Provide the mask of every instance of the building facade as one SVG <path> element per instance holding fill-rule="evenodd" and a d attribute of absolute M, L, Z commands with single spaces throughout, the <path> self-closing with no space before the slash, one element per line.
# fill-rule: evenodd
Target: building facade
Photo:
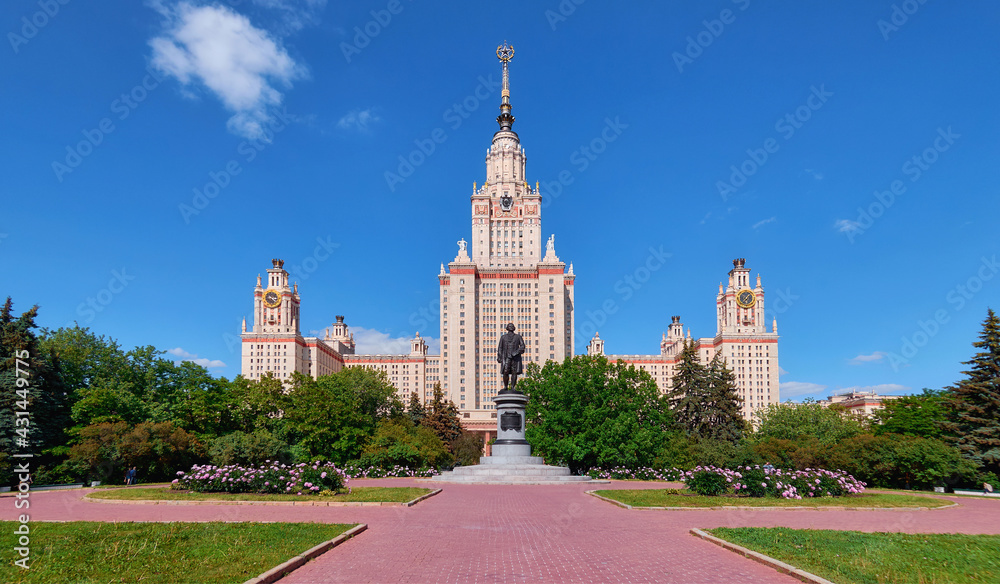
<path fill-rule="evenodd" d="M 605 355 L 604 341 L 597 332 L 589 344 L 587 352 L 591 355 L 604 355 L 612 362 L 620 360 L 648 372 L 654 379 L 662 392 L 670 391 L 674 372 L 685 342 L 694 344 L 702 364 L 708 364 L 717 355 L 721 356 L 736 378 L 737 393 L 742 400 L 742 411 L 744 418 L 751 419 L 754 411 L 779 401 L 778 337 L 776 320 L 772 322 L 772 330 L 768 332 L 765 324 L 764 291 L 759 274 L 752 288 L 750 271 L 745 265 L 745 258 L 733 260 L 733 268 L 728 275 L 728 284 L 724 287 L 720 282 L 716 302 L 717 331 L 714 337 L 692 339 L 689 329 L 686 334 L 679 316 L 674 316 L 660 343 L 660 353 L 651 355 Z"/>
<path fill-rule="evenodd" d="M 456 258 L 439 268 L 441 355 L 428 355 L 427 344 L 417 333 L 407 355 L 359 355 L 343 316 L 338 316 L 321 337 L 303 337 L 299 326 L 301 301 L 297 284 L 290 284 L 282 260 L 274 259 L 264 282 L 259 275 L 254 290 L 253 326 L 248 330 L 245 318 L 242 327 L 242 376 L 258 380 L 269 372 L 285 381 L 296 371 L 318 378 L 353 366 L 385 371 L 404 403 L 415 393 L 424 404 L 432 398 L 434 385 L 439 382 L 447 397 L 459 406 L 466 429 L 482 432 L 488 440 L 496 433 L 496 411 L 492 399 L 503 387 L 495 359 L 496 345 L 507 323 L 514 323 L 525 342 L 524 364 L 561 361 L 574 354 L 574 319 L 575 277 L 572 264 L 566 265 L 555 252 L 555 235 L 549 235 L 543 248 L 542 192 L 527 181 L 525 151 L 513 127 L 509 67 L 514 48 L 504 45 L 496 51 L 502 65 L 502 91 L 498 129 L 485 155 L 486 175 L 481 187 L 474 183 L 470 197 L 471 241 L 459 240 Z M 725 291 L 720 283 L 717 299 L 717 331 L 715 337 L 693 340 L 678 318 L 674 316 L 657 355 L 607 355 L 648 371 L 663 391 L 668 389 L 684 340 L 696 343 L 701 357 L 706 363 L 720 353 L 734 371 L 747 418 L 753 410 L 778 401 L 778 360 L 776 323 L 769 333 L 764 326 L 763 290 L 759 275 L 753 288 L 744 260 L 736 260 Z M 604 341 L 596 333 L 588 348 L 588 354 L 604 354 Z"/>
<path fill-rule="evenodd" d="M 537 184 L 532 189 L 527 180 L 525 151 L 512 127 L 514 122 L 510 99 L 509 64 L 514 50 L 505 44 L 497 52 L 502 64 L 501 112 L 497 119 L 499 126 L 486 153 L 486 176 L 481 188 L 474 182 L 471 197 L 471 245 L 463 239 L 458 242 L 458 254 L 446 267 L 442 264 L 438 277 L 440 290 L 442 387 L 472 424 L 476 420 L 495 427 L 495 409 L 492 398 L 503 388 L 495 358 L 497 342 L 507 323 L 513 323 L 525 341 L 524 363 L 543 363 L 547 360 L 561 361 L 574 353 L 574 273 L 555 253 L 555 235 L 550 235 L 542 248 L 542 197 Z"/>
<path fill-rule="evenodd" d="M 816 402 L 825 407 L 836 405 L 842 407 L 845 414 L 868 418 L 872 417 L 875 411 L 883 409 L 886 401 L 896 399 L 902 396 L 891 396 L 881 395 L 874 391 L 869 392 L 852 390 L 830 396 L 825 400 L 820 400 Z"/>

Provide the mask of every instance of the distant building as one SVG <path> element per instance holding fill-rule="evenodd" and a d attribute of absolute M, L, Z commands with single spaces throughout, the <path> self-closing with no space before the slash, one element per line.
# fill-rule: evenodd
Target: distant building
<path fill-rule="evenodd" d="M 480 187 L 473 183 L 469 200 L 471 215 L 471 238 L 458 241 L 458 254 L 438 271 L 441 355 L 428 355 L 427 343 L 418 334 L 411 341 L 411 352 L 404 355 L 359 355 L 342 315 L 321 336 L 305 337 L 300 332 L 300 298 L 297 284 L 291 285 L 282 260 L 274 258 L 265 283 L 259 275 L 254 290 L 253 327 L 242 321 L 242 376 L 255 381 L 269 372 L 285 381 L 296 371 L 318 378 L 352 366 L 384 371 L 405 404 L 415 394 L 424 404 L 431 400 L 434 385 L 440 381 L 445 396 L 458 406 L 466 429 L 479 432 L 488 440 L 496 434 L 496 412 L 492 398 L 503 388 L 495 358 L 496 344 L 507 323 L 514 323 L 525 342 L 524 362 L 542 365 L 549 360 L 560 362 L 574 354 L 576 274 L 555 252 L 555 235 L 543 239 L 541 190 L 527 182 L 525 151 L 513 126 L 508 65 L 514 49 L 505 45 L 498 49 L 503 74 L 499 126 L 485 154 L 486 179 Z M 778 401 L 778 356 L 776 322 L 766 331 L 763 289 L 759 274 L 754 285 L 744 259 L 736 259 L 725 289 L 720 282 L 717 298 L 717 335 L 692 341 L 705 364 L 719 353 L 735 374 L 744 417 L 750 419 L 753 411 Z M 610 361 L 620 359 L 650 373 L 662 391 L 667 391 L 685 338 L 679 317 L 674 317 L 656 355 L 608 355 Z M 596 333 L 588 348 L 588 354 L 604 354 L 604 342 Z"/>
<path fill-rule="evenodd" d="M 685 338 L 680 316 L 673 316 L 672 321 L 660 344 L 661 353 L 652 355 L 606 355 L 610 362 L 622 361 L 650 373 L 662 392 L 670 391 L 672 378 L 685 342 L 695 344 L 701 363 L 708 364 L 716 355 L 720 355 L 735 375 L 737 393 L 742 400 L 742 413 L 745 419 L 751 419 L 754 411 L 779 402 L 778 334 L 775 320 L 769 333 L 765 324 L 764 291 L 758 274 L 754 287 L 750 287 L 751 276 L 743 258 L 734 259 L 725 289 L 720 282 L 716 301 L 717 309 L 717 331 L 714 337 L 692 339 L 689 329 Z M 605 355 L 604 341 L 596 332 L 587 349 L 589 355 Z"/>
<path fill-rule="evenodd" d="M 835 404 L 844 408 L 846 413 L 867 417 L 871 417 L 875 411 L 883 408 L 886 400 L 898 399 L 901 396 L 884 396 L 880 395 L 875 392 L 850 391 L 840 394 L 835 394 L 824 400 L 816 402 L 825 407 Z"/>

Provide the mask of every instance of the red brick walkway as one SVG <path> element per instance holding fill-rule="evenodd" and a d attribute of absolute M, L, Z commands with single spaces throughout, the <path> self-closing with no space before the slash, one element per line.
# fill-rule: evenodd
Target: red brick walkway
<path fill-rule="evenodd" d="M 930 511 L 746 511 L 678 511 L 626 510 L 583 494 L 590 488 L 654 488 L 663 484 L 617 483 L 611 485 L 507 486 L 443 484 L 443 492 L 411 508 L 395 507 L 340 508 L 312 507 L 119 505 L 84 502 L 82 490 L 32 493 L 31 518 L 35 520 L 162 521 L 288 521 L 368 523 L 369 530 L 283 579 L 282 584 L 345 582 L 574 582 L 791 583 L 795 580 L 687 534 L 690 527 L 749 526 L 779 526 L 870 531 L 1000 533 L 1000 501 L 957 497 L 961 507 Z M 9 497 L 0 498 L 0 519 L 14 519 L 18 513 Z M 409 479 L 357 481 L 353 484 L 410 485 Z"/>

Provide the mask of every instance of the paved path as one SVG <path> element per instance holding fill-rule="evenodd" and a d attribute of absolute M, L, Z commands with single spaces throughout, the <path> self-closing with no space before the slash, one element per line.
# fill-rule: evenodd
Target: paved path
<path fill-rule="evenodd" d="M 367 523 L 369 530 L 283 579 L 281 584 L 382 582 L 562 582 L 793 583 L 798 581 L 689 535 L 690 527 L 778 526 L 868 531 L 1000 533 L 1000 501 L 969 498 L 953 498 L 961 507 L 929 511 L 790 511 L 786 510 L 680 511 L 626 510 L 583 494 L 595 485 L 524 486 L 444 484 L 443 492 L 412 507 L 345 507 L 113 505 L 81 501 L 84 490 L 32 493 L 30 513 L 33 520 L 159 521 L 288 521 Z M 18 516 L 10 497 L 0 498 L 0 519 L 10 520 Z M 663 488 L 662 484 L 629 482 L 600 485 L 596 488 Z M 354 485 L 417 485 L 407 478 L 376 481 L 354 481 Z"/>

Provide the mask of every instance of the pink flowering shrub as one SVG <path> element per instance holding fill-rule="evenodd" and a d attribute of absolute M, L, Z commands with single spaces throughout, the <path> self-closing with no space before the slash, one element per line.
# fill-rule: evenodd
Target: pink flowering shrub
<path fill-rule="evenodd" d="M 634 480 L 675 482 L 681 480 L 683 471 L 675 468 L 663 469 L 656 469 L 649 467 L 643 467 L 632 469 L 625 467 L 616 467 L 609 469 L 592 469 L 587 473 L 592 479 L 609 480 Z"/>
<path fill-rule="evenodd" d="M 255 493 L 280 493 L 304 495 L 315 494 L 324 491 L 338 492 L 345 487 L 350 477 L 331 463 L 302 463 L 294 465 L 287 465 L 272 461 L 266 461 L 263 465 L 255 466 L 227 465 L 229 466 L 194 465 L 189 472 L 177 471 L 178 478 L 172 481 L 173 488 L 202 492 Z"/>
<path fill-rule="evenodd" d="M 733 470 L 714 467 L 697 467 L 685 473 L 683 479 L 687 484 L 689 489 L 701 495 L 714 495 L 728 493 L 753 497 L 779 497 L 789 499 L 798 499 L 813 497 L 836 497 L 862 493 L 866 484 L 843 471 L 831 471 L 822 469 L 786 470 L 756 466 L 743 466 Z"/>
<path fill-rule="evenodd" d="M 437 475 L 438 471 L 432 468 L 425 468 L 413 469 L 406 467 L 397 465 L 390 467 L 384 467 L 368 465 L 364 466 L 353 464 L 349 464 L 343 469 L 350 478 L 425 478 Z"/>

